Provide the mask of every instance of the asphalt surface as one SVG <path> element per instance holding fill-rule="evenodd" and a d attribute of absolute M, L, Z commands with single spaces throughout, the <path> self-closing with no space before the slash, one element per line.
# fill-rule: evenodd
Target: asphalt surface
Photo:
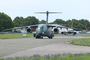
<path fill-rule="evenodd" d="M 14 58 L 18 56 L 18 57 L 29 56 L 33 56 L 35 54 L 43 55 L 50 54 L 57 54 L 61 53 L 59 54 L 68 53 L 90 53 L 90 47 L 84 46 L 79 46 L 66 43 L 65 42 L 72 40 L 83 38 L 87 38 L 88 37 L 83 37 L 79 35 L 71 36 L 73 35 L 64 36 L 66 35 L 56 35 L 53 39 L 49 39 L 46 37 L 43 38 L 45 39 L 35 39 L 34 37 L 28 38 L 13 39 L 0 39 L 0 58 L 6 58 L 10 57 Z"/>

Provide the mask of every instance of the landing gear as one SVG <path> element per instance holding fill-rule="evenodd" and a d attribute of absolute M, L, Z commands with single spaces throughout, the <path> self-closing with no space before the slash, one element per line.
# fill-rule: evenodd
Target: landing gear
<path fill-rule="evenodd" d="M 40 37 L 36 37 L 36 39 L 43 39 L 43 37 L 39 36 Z"/>
<path fill-rule="evenodd" d="M 36 37 L 36 34 L 34 34 L 33 37 Z"/>
<path fill-rule="evenodd" d="M 49 37 L 49 39 L 52 39 L 52 37 Z"/>
<path fill-rule="evenodd" d="M 49 39 L 52 39 L 52 36 L 48 36 Z"/>
<path fill-rule="evenodd" d="M 40 39 L 43 39 L 43 37 L 40 37 Z"/>

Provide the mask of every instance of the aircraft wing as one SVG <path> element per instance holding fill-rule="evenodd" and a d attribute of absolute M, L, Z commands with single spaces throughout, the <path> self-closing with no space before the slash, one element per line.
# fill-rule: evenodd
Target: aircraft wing
<path fill-rule="evenodd" d="M 49 24 L 48 27 L 52 27 L 61 28 L 66 28 L 64 26 L 53 24 Z"/>
<path fill-rule="evenodd" d="M 76 31 L 81 31 L 85 29 L 83 29 L 75 28 L 71 28 Z"/>
<path fill-rule="evenodd" d="M 27 29 L 35 27 L 35 28 L 39 25 L 28 25 L 30 26 L 25 26 L 12 28 L 3 30 L 3 31 L 7 31 L 11 30 L 20 29 L 26 28 Z"/>
<path fill-rule="evenodd" d="M 39 25 L 28 25 L 30 26 L 25 26 L 19 27 L 16 29 L 22 28 L 26 28 L 37 27 Z"/>
<path fill-rule="evenodd" d="M 66 28 L 68 31 L 68 29 L 72 29 L 76 31 L 82 31 L 83 29 L 76 28 L 72 28 L 59 25 L 51 24 L 49 24 L 48 27 L 52 27 L 61 28 Z"/>

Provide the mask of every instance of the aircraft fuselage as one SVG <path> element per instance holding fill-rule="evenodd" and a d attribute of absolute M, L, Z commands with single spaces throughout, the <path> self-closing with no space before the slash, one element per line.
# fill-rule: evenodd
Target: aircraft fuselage
<path fill-rule="evenodd" d="M 40 38 L 44 36 L 48 36 L 46 37 L 51 38 L 53 37 L 53 33 L 51 29 L 47 27 L 49 26 L 46 24 L 39 24 L 41 25 L 37 25 L 39 26 L 37 27 L 35 36 L 36 38 Z"/>

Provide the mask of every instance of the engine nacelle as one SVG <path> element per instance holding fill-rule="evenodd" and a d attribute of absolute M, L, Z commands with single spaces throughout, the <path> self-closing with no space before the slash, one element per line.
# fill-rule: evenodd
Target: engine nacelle
<path fill-rule="evenodd" d="M 78 33 L 74 32 L 73 35 L 76 35 Z"/>
<path fill-rule="evenodd" d="M 31 28 L 28 28 L 27 31 L 27 33 L 32 33 L 32 32 Z"/>
<path fill-rule="evenodd" d="M 58 28 L 55 28 L 54 31 L 55 34 L 58 34 L 59 32 Z"/>

